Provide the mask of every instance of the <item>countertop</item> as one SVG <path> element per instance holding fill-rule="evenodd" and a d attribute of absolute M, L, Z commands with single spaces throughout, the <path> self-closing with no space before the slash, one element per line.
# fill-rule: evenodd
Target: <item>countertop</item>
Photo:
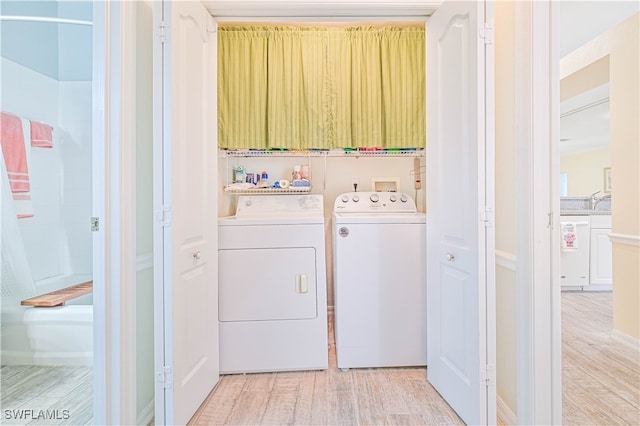
<path fill-rule="evenodd" d="M 609 210 L 561 210 L 560 214 L 561 216 L 572 215 L 576 216 L 581 215 L 579 216 L 601 215 L 611 215 L 611 211 Z"/>

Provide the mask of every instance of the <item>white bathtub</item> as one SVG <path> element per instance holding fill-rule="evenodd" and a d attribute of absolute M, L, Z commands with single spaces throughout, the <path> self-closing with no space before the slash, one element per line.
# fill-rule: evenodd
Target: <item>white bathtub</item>
<path fill-rule="evenodd" d="M 4 300 L 1 315 L 1 335 L 0 358 L 3 365 L 93 365 L 93 316 L 92 295 L 89 294 L 68 302 L 64 307 L 39 308 L 20 306 L 19 301 L 8 304 Z M 91 275 L 70 275 L 36 282 L 39 293 L 44 293 L 91 280 Z"/>

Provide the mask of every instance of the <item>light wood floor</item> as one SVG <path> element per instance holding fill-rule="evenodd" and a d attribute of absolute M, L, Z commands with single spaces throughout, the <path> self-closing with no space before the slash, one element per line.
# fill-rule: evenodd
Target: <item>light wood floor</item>
<path fill-rule="evenodd" d="M 624 344 L 611 339 L 612 321 L 612 292 L 564 292 L 562 296 L 563 396 L 563 425 L 640 425 L 640 353 Z"/>
<path fill-rule="evenodd" d="M 23 425 L 47 425 L 51 424 L 60 425 L 83 425 L 92 423 L 93 415 L 93 373 L 91 367 L 41 366 L 2 366 L 0 373 L 1 392 L 0 405 L 1 409 L 0 418 L 0 424 Z M 50 415 L 54 417 L 47 420 L 34 418 L 38 416 L 41 410 L 47 412 L 40 415 Z M 22 413 L 23 419 L 16 418 Z"/>
<path fill-rule="evenodd" d="M 330 328 L 330 368 L 325 371 L 313 371 L 224 376 L 192 420 L 191 424 L 219 425 L 224 424 L 278 425 L 339 424 L 462 424 L 460 420 L 426 380 L 426 368 L 353 369 L 344 373 L 336 369 L 333 332 Z M 611 293 L 565 292 L 562 297 L 563 367 L 563 425 L 640 425 L 640 352 L 611 339 L 612 318 Z M 90 424 L 92 420 L 92 371 L 90 367 L 1 366 L 0 424 L 27 424 L 31 422 L 6 419 L 6 409 L 69 410 L 70 418 L 54 424 Z M 46 424 L 40 420 L 31 424 Z M 505 424 L 499 417 L 498 424 Z"/>
<path fill-rule="evenodd" d="M 402 368 L 354 369 L 344 372 L 337 370 L 332 325 L 330 320 L 329 327 L 329 369 L 322 371 L 289 372 L 223 376 L 218 385 L 192 419 L 191 425 L 214 425 L 233 424 L 256 425 L 384 425 L 464 424 L 427 381 L 425 368 Z"/>
<path fill-rule="evenodd" d="M 346 425 L 369 424 L 381 425 L 428 424 L 463 424 L 459 418 L 426 381 L 426 370 L 421 368 L 401 369 L 353 369 L 347 372 L 338 371 L 335 362 L 335 346 L 330 322 L 329 370 L 315 371 L 224 376 L 189 424 L 200 425 L 245 424 L 249 425 L 312 424 Z M 563 367 L 563 425 L 640 425 L 640 361 L 638 352 L 610 338 L 612 326 L 612 301 L 610 292 L 564 292 L 562 297 Z M 499 416 L 498 425 L 506 424 Z"/>

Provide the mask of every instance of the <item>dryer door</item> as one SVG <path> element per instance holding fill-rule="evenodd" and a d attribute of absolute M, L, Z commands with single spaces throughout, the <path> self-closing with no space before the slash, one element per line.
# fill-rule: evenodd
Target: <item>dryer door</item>
<path fill-rule="evenodd" d="M 304 248 L 270 248 L 219 250 L 219 263 L 225 266 L 219 269 L 219 318 L 221 322 L 274 320 L 312 319 L 317 317 L 316 268 L 315 264 L 316 254 L 314 247 Z"/>

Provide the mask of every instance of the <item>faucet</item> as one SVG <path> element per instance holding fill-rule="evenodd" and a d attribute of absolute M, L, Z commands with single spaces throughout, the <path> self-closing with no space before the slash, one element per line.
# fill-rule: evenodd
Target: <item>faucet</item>
<path fill-rule="evenodd" d="M 589 198 L 589 208 L 590 210 L 594 210 L 596 205 L 598 201 L 598 198 L 595 196 L 601 192 L 602 191 L 598 190 L 590 195 Z"/>
<path fill-rule="evenodd" d="M 590 195 L 589 200 L 589 209 L 591 210 L 595 210 L 598 204 L 603 200 L 611 198 L 611 194 L 606 194 L 600 197 L 596 197 L 597 194 L 601 192 L 602 191 L 598 191 Z"/>

